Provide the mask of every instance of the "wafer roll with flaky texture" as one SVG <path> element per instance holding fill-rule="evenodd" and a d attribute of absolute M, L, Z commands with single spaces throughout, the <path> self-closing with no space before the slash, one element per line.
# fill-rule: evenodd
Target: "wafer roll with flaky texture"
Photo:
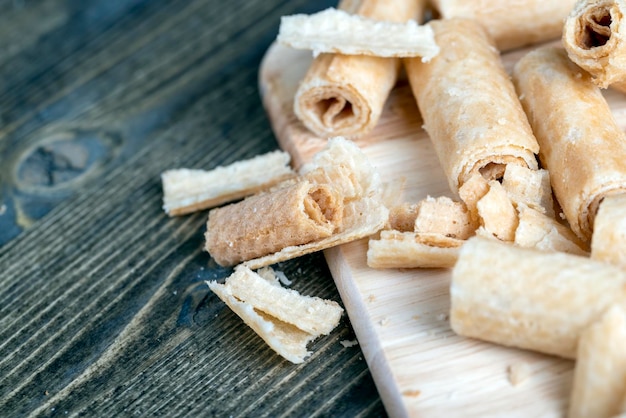
<path fill-rule="evenodd" d="M 396 81 L 400 64 L 400 59 L 357 55 L 320 54 L 314 60 L 296 92 L 294 100 L 294 112 L 306 127 L 322 138 L 337 136 L 356 137 L 369 132 L 376 124 L 381 114 L 385 102 Z M 403 22 L 421 17 L 424 0 L 344 0 L 339 7 L 347 12 L 382 21 Z"/>
<path fill-rule="evenodd" d="M 608 307 L 614 304 L 626 307 L 626 271 L 615 266 L 574 255 L 523 248 L 489 239 L 475 237 L 468 240 L 462 247 L 459 258 L 453 270 L 451 288 L 451 327 L 457 334 L 509 346 L 533 350 L 566 358 L 575 358 L 579 338 L 585 328 L 601 317 Z"/>
<path fill-rule="evenodd" d="M 536 0 L 514 1 L 490 0 L 433 0 L 433 4 L 443 18 L 447 19 L 460 17 L 472 19 L 482 24 L 494 39 L 498 48 L 503 51 L 523 46 L 555 39 L 561 36 L 564 21 L 575 4 L 575 0 L 558 0 L 554 1 Z"/>
<path fill-rule="evenodd" d="M 591 257 L 597 260 L 609 262 L 626 268 L 626 194 L 620 194 L 605 197 L 600 204 L 594 223 L 594 230 L 591 242 Z"/>
<path fill-rule="evenodd" d="M 606 88 L 610 85 L 622 91 L 626 91 L 626 2 L 622 0 L 579 0 L 565 22 L 562 40 L 570 59 L 592 75 L 592 81 L 601 88 Z"/>
<path fill-rule="evenodd" d="M 540 157 L 544 167 L 549 170 L 554 193 L 573 231 L 582 239 L 588 241 L 591 237 L 594 219 L 598 206 L 605 196 L 626 191 L 626 136 L 616 122 L 606 101 L 600 91 L 590 80 L 590 76 L 569 60 L 565 51 L 561 48 L 543 47 L 528 54 L 516 64 L 513 77 L 523 105 L 541 148 Z"/>
<path fill-rule="evenodd" d="M 481 172 L 485 177 L 501 178 L 507 164 L 516 164 L 536 169 L 537 165 L 535 154 L 539 149 L 510 79 L 502 65 L 499 55 L 489 36 L 478 23 L 463 18 L 430 22 L 441 52 L 429 62 L 425 63 L 418 59 L 406 59 L 407 74 L 425 124 L 425 128 L 430 136 L 451 188 L 456 193 L 473 172 Z"/>
<path fill-rule="evenodd" d="M 626 392 L 626 314 L 620 306 L 613 306 L 604 314 L 600 320 L 589 327 L 582 333 L 578 346 L 573 388 L 570 399 L 568 418 L 607 418 L 614 417 L 622 413 L 621 406 L 622 397 Z"/>
<path fill-rule="evenodd" d="M 209 214 L 206 236 L 206 249 L 219 265 L 233 265 L 237 263 L 270 254 L 289 246 L 304 244 L 330 236 L 341 223 L 344 210 L 343 205 L 343 197 L 331 186 L 311 183 L 307 181 L 302 181 L 295 184 L 277 189 L 271 192 L 253 196 L 235 204 L 212 210 Z"/>

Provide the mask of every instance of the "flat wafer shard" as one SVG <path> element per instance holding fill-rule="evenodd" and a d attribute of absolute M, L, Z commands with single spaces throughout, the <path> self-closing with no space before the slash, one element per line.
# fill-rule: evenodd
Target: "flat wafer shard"
<path fill-rule="evenodd" d="M 334 54 L 320 54 L 313 61 L 307 73 L 301 82 L 294 98 L 294 113 L 303 124 L 316 135 L 322 138 L 337 136 L 356 137 L 361 136 L 372 130 L 380 118 L 384 104 L 397 79 L 400 62 L 398 58 L 389 58 Z M 411 19 L 421 19 L 424 0 L 354 0 L 341 2 L 340 8 L 349 12 L 366 18 L 392 22 L 405 22 Z"/>
<path fill-rule="evenodd" d="M 478 23 L 465 19 L 452 19 L 430 22 L 441 52 L 427 64 L 416 58 L 405 59 L 407 74 L 426 127 L 451 189 L 455 193 L 475 173 L 479 172 L 489 179 L 501 178 L 507 164 L 516 164 L 535 169 L 537 165 L 535 154 L 539 149 L 510 79 L 503 66 L 498 53 L 490 37 Z"/>
<path fill-rule="evenodd" d="M 566 20 L 562 38 L 564 46 L 570 59 L 579 66 L 591 74 L 593 82 L 601 88 L 606 88 L 610 85 L 622 91 L 626 91 L 626 23 L 625 19 L 626 9 L 626 3 L 622 0 L 579 0 Z"/>
<path fill-rule="evenodd" d="M 223 301 L 276 352 L 293 363 L 302 363 L 307 356 L 311 354 L 306 347 L 308 343 L 321 335 L 329 334 L 338 324 L 344 310 L 335 302 L 301 295 L 293 290 L 282 288 L 277 280 L 265 278 L 242 266 L 238 266 L 223 285 L 214 281 L 206 283 L 210 289 Z"/>
<path fill-rule="evenodd" d="M 591 257 L 598 260 L 612 263 L 626 268 L 626 195 L 621 194 L 605 197 L 600 204 L 594 223 L 594 230 L 591 242 Z"/>
<path fill-rule="evenodd" d="M 615 120 L 605 99 L 598 88 L 590 81 L 590 76 L 569 60 L 563 48 L 543 47 L 526 54 L 515 66 L 513 77 L 523 105 L 541 148 L 540 155 L 543 166 L 549 170 L 554 193 L 573 231 L 584 241 L 588 241 L 591 237 L 595 215 L 600 202 L 605 196 L 626 191 L 626 136 Z"/>
<path fill-rule="evenodd" d="M 315 56 L 321 53 L 338 53 L 346 55 L 365 55 L 383 57 L 422 57 L 426 62 L 438 53 L 439 49 L 435 42 L 432 30 L 429 26 L 419 25 L 413 19 L 405 22 L 393 22 L 370 19 L 332 8 L 323 11 L 310 15 L 301 14 L 282 17 L 277 40 L 281 43 L 297 49 L 305 49 L 312 50 Z"/>
<path fill-rule="evenodd" d="M 163 208 L 168 215 L 172 216 L 186 214 L 213 207 L 251 195 L 276 185 L 297 175 L 289 166 L 290 158 L 288 153 L 281 151 L 275 151 L 226 166 L 221 166 L 209 171 L 194 169 L 174 169 L 163 172 L 161 176 L 163 191 Z"/>
<path fill-rule="evenodd" d="M 450 325 L 457 334 L 509 346 L 533 350 L 566 358 L 575 358 L 578 341 L 585 328 L 595 321 L 613 304 L 626 304 L 626 272 L 621 268 L 587 258 L 558 252 L 544 252 L 477 237 L 466 240 L 452 273 Z"/>
<path fill-rule="evenodd" d="M 519 222 L 516 230 L 514 243 L 522 247 L 535 248 L 540 250 L 559 251 L 584 256 L 588 256 L 587 246 L 566 226 L 549 217 L 536 209 L 523 205 L 519 205 L 517 209 L 519 214 Z"/>
<path fill-rule="evenodd" d="M 307 181 L 302 181 L 295 184 L 250 197 L 238 203 L 211 210 L 207 224 L 206 241 L 206 249 L 219 265 L 231 265 L 276 252 L 285 247 L 307 243 L 331 236 L 341 225 L 344 210 L 342 197 L 337 190 L 328 185 L 313 184 Z"/>
<path fill-rule="evenodd" d="M 577 0 L 561 0 L 555 1 L 533 0 L 518 1 L 452 0 L 433 0 L 433 4 L 443 18 L 465 18 L 472 19 L 482 24 L 494 39 L 497 46 L 502 51 L 542 42 L 560 37 L 563 29 L 563 23 Z"/>
<path fill-rule="evenodd" d="M 568 418 L 610 418 L 624 412 L 621 408 L 622 397 L 626 392 L 626 314 L 621 306 L 614 305 L 596 322 L 589 326 L 582 334 L 578 345 L 573 387 L 569 405 Z"/>
<path fill-rule="evenodd" d="M 463 241 L 458 239 L 439 234 L 394 231 L 387 230 L 381 231 L 380 238 L 369 240 L 367 255 L 367 263 L 369 267 L 381 269 L 386 268 L 447 268 L 455 265 Z"/>

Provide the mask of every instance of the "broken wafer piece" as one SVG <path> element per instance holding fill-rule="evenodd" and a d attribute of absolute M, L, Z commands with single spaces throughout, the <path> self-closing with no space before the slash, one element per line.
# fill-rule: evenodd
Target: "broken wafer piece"
<path fill-rule="evenodd" d="M 327 184 L 313 184 L 306 180 L 268 192 L 252 196 L 238 203 L 210 210 L 206 234 L 206 249 L 219 265 L 228 266 L 276 252 L 285 247 L 309 243 L 332 235 L 341 225 L 344 212 L 343 198 L 336 189 Z"/>
<path fill-rule="evenodd" d="M 392 207 L 389 214 L 389 229 L 401 232 L 413 232 L 415 229 L 415 223 L 418 213 L 418 203 L 404 203 L 399 205 Z"/>
<path fill-rule="evenodd" d="M 517 165 L 508 165 L 502 179 L 502 185 L 513 204 L 517 207 L 522 204 L 537 210 L 552 218 L 555 216 L 554 212 L 552 192 L 550 181 L 549 173 L 546 169 L 533 170 Z"/>
<path fill-rule="evenodd" d="M 278 42 L 297 49 L 305 49 L 312 50 L 315 56 L 321 53 L 337 53 L 347 55 L 366 55 L 382 57 L 421 57 L 426 62 L 438 53 L 439 49 L 435 42 L 432 30 L 428 25 L 418 25 L 415 20 L 408 20 L 404 22 L 393 22 L 377 20 L 355 15 L 333 8 L 329 8 L 320 12 L 310 15 L 300 14 L 282 17 L 277 38 Z"/>
<path fill-rule="evenodd" d="M 562 35 L 563 44 L 570 59 L 592 76 L 592 81 L 601 88 L 606 88 L 610 86 L 626 92 L 626 61 L 624 57 L 626 53 L 626 2 L 622 0 L 579 0 L 567 18 Z"/>
<path fill-rule="evenodd" d="M 594 223 L 594 229 L 591 242 L 591 257 L 598 260 L 612 263 L 626 268 L 626 195 L 622 194 L 606 196 L 600 204 Z"/>
<path fill-rule="evenodd" d="M 506 165 L 517 164 L 534 169 L 538 168 L 535 153 L 540 150 L 514 88 L 491 38 L 477 22 L 467 19 L 454 19 L 429 21 L 435 33 L 435 38 L 441 50 L 439 54 L 426 64 L 415 58 L 404 59 L 405 67 L 412 91 L 424 121 L 424 126 L 430 137 L 452 192 L 457 194 L 461 186 L 475 173 L 479 173 L 489 180 L 502 178 Z"/>
<path fill-rule="evenodd" d="M 357 55 L 329 54 L 320 54 L 312 62 L 294 97 L 294 114 L 308 129 L 321 138 L 326 138 L 340 135 L 352 138 L 364 135 L 372 130 L 381 116 L 384 104 L 396 82 L 400 65 L 400 59 Z M 421 20 L 425 0 L 343 0 L 339 5 L 340 9 L 366 18 L 391 22 L 405 22 L 411 19 Z"/>
<path fill-rule="evenodd" d="M 407 232 L 383 230 L 378 239 L 369 239 L 367 255 L 367 265 L 372 268 L 446 268 L 454 266 L 458 256 L 462 240 L 440 234 Z"/>
<path fill-rule="evenodd" d="M 227 166 L 221 166 L 209 171 L 194 169 L 174 169 L 163 172 L 161 176 L 163 191 L 163 208 L 168 215 L 172 216 L 186 214 L 213 207 L 251 195 L 276 185 L 297 175 L 289 166 L 290 158 L 288 153 L 281 151 L 275 151 L 243 161 L 239 161 Z"/>
<path fill-rule="evenodd" d="M 626 303 L 626 271 L 616 266 L 579 256 L 557 252 L 548 252 L 525 248 L 479 237 L 472 237 L 461 248 L 459 258 L 452 272 L 450 321 L 453 330 L 459 335 L 569 358 L 575 358 L 578 341 L 583 331 L 600 317 L 610 305 Z"/>
<path fill-rule="evenodd" d="M 519 214 L 518 218 L 519 222 L 516 230 L 514 243 L 522 247 L 535 248 L 540 250 L 559 251 L 584 256 L 589 255 L 586 250 L 587 246 L 566 226 L 549 217 L 543 213 L 533 208 L 520 204 L 517 208 Z"/>
<path fill-rule="evenodd" d="M 562 34 L 563 22 L 574 5 L 575 0 L 559 0 L 555 1 L 535 0 L 516 1 L 452 0 L 433 0 L 433 5 L 439 12 L 442 18 L 447 19 L 460 17 L 472 19 L 482 24 L 494 39 L 497 47 L 502 51 L 542 42 L 552 39 L 556 39 Z"/>
<path fill-rule="evenodd" d="M 453 200 L 447 197 L 443 196 L 435 198 L 429 196 L 417 204 L 417 214 L 414 226 L 414 231 L 418 233 L 434 233 L 461 240 L 471 237 L 478 225 L 474 224 L 471 220 L 465 204 Z"/>
<path fill-rule="evenodd" d="M 518 217 L 517 212 L 501 183 L 495 180 L 488 181 L 489 190 L 477 203 L 477 209 L 480 220 L 484 229 L 502 241 L 513 241 L 515 238 L 515 231 L 518 225 Z"/>
<path fill-rule="evenodd" d="M 210 289 L 223 301 L 276 352 L 293 363 L 301 363 L 310 353 L 306 347 L 308 343 L 318 337 L 329 333 L 338 325 L 343 309 L 335 302 L 313 297 L 304 296 L 293 290 L 282 288 L 277 280 L 261 276 L 245 267 L 239 265 L 223 285 L 214 281 L 206 283 Z"/>
<path fill-rule="evenodd" d="M 623 308 L 623 302 L 621 306 L 615 305 L 609 308 L 599 320 L 588 327 L 582 334 L 578 345 L 573 387 L 571 394 L 568 418 L 611 418 L 621 413 L 621 401 L 626 389 L 626 313 Z"/>

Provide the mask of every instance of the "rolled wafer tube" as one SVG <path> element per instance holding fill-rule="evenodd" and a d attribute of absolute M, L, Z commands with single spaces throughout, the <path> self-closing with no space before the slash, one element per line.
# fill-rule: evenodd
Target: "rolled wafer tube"
<path fill-rule="evenodd" d="M 478 23 L 465 19 L 452 19 L 430 22 L 441 52 L 428 63 L 413 58 L 405 60 L 408 77 L 427 130 L 430 136 L 451 188 L 455 193 L 473 173 L 478 172 L 493 179 L 502 177 L 506 164 L 516 164 L 536 169 L 537 165 L 535 154 L 539 149 L 514 89 L 489 36 Z"/>
<path fill-rule="evenodd" d="M 599 89 L 590 81 L 590 76 L 570 61 L 564 49 L 553 47 L 542 47 L 528 54 L 517 63 L 514 69 L 513 78 L 523 105 L 541 148 L 540 157 L 544 167 L 549 170 L 554 193 L 572 229 L 581 239 L 588 241 L 591 237 L 595 215 L 599 204 L 606 195 L 626 192 L 626 136 L 616 122 L 609 107 Z"/>
<path fill-rule="evenodd" d="M 335 189 L 328 185 L 314 185 L 307 180 L 266 193 L 253 196 L 235 204 L 212 210 L 209 214 L 206 236 L 206 249 L 219 265 L 233 265 L 237 263 L 270 254 L 289 246 L 309 243 L 330 236 L 341 223 L 344 209 L 342 196 Z"/>
<path fill-rule="evenodd" d="M 564 27 L 562 41 L 570 59 L 592 75 L 592 81 L 601 88 L 606 88 L 610 85 L 622 91 L 626 91 L 626 21 L 624 21 L 626 12 L 626 2 L 622 0 L 582 0 L 577 2 L 567 19 Z"/>
<path fill-rule="evenodd" d="M 495 41 L 497 47 L 502 51 L 555 39 L 561 35 L 564 21 L 574 5 L 576 0 L 562 0 L 554 1 L 536 0 L 514 1 L 490 0 L 433 0 L 433 4 L 438 11 L 442 18 L 448 19 L 457 17 L 473 19 L 483 25 Z"/>
<path fill-rule="evenodd" d="M 306 127 L 322 138 L 337 136 L 358 137 L 370 131 L 376 124 L 381 114 L 385 102 L 396 81 L 400 64 L 400 59 L 358 55 L 320 54 L 314 60 L 296 92 L 294 100 L 294 112 Z M 343 10 L 372 19 L 396 22 L 403 22 L 421 17 L 424 0 L 345 0 L 338 6 Z"/>
<path fill-rule="evenodd" d="M 609 418 L 621 414 L 621 398 L 626 392 L 626 313 L 620 306 L 613 306 L 604 314 L 600 320 L 587 328 L 582 334 L 578 346 L 573 388 L 570 399 L 570 405 L 568 413 L 568 418 Z"/>
<path fill-rule="evenodd" d="M 532 350 L 568 358 L 575 358 L 579 338 L 584 329 L 599 318 L 610 305 L 626 306 L 626 271 L 618 267 L 579 256 L 557 252 L 548 252 L 524 248 L 480 237 L 471 238 L 462 246 L 458 260 L 452 272 L 450 321 L 452 328 L 457 334 L 509 346 Z"/>
<path fill-rule="evenodd" d="M 594 230 L 591 242 L 591 257 L 597 260 L 603 261 L 626 267 L 626 216 L 626 194 L 620 194 L 605 197 L 600 204 L 594 223 Z"/>

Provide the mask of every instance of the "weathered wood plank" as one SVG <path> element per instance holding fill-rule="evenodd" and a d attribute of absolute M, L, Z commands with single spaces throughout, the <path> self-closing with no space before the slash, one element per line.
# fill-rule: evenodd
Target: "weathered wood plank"
<path fill-rule="evenodd" d="M 85 414 L 90 415 L 295 415 L 380 415 L 384 412 L 359 347 L 344 347 L 339 341 L 355 339 L 346 317 L 334 333 L 312 343 L 313 357 L 302 365 L 293 365 L 279 358 L 207 289 L 203 280 L 223 279 L 230 271 L 216 266 L 202 249 L 206 212 L 172 220 L 162 212 L 159 173 L 168 168 L 184 166 L 210 168 L 277 148 L 256 89 L 259 60 L 275 35 L 280 14 L 317 10 L 332 4 L 307 1 L 114 1 L 110 0 L 27 2 L 13 10 L 10 0 L 0 0 L 0 10 L 12 10 L 0 18 L 0 45 L 16 45 L 0 54 L 0 204 L 5 208 L 0 216 L 0 386 L 0 416 Z M 339 300 L 338 294 L 322 256 L 318 254 L 279 265 L 301 293 Z M 30 32 L 22 42 L 12 43 L 18 29 Z M 6 18 L 24 22 L 22 27 L 1 25 Z"/>

